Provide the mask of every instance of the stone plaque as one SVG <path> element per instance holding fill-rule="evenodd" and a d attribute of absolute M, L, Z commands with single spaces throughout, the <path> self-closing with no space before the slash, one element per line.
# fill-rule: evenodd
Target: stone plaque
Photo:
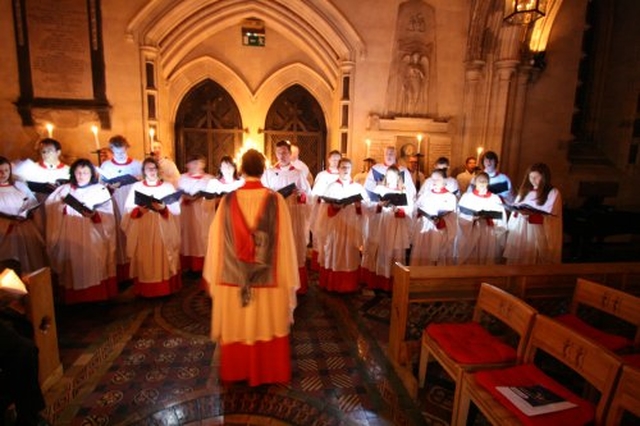
<path fill-rule="evenodd" d="M 34 97 L 39 98 L 64 99 L 93 99 L 92 68 L 87 2 L 83 0 L 29 0 L 26 9 L 30 63 Z"/>

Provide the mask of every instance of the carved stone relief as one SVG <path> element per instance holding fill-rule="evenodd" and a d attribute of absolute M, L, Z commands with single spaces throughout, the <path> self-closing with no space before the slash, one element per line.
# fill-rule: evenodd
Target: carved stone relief
<path fill-rule="evenodd" d="M 435 107 L 436 70 L 435 25 L 435 15 L 434 8 L 422 0 L 409 0 L 400 4 L 396 26 L 393 57 L 391 65 L 387 90 L 386 117 L 425 117 L 436 114 Z"/>

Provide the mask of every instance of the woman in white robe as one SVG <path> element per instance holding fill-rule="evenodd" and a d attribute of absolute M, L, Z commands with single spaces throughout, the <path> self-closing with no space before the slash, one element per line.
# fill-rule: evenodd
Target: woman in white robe
<path fill-rule="evenodd" d="M 116 232 L 114 211 L 110 193 L 106 187 L 98 183 L 96 171 L 88 159 L 79 159 L 73 163 L 70 169 L 70 182 L 59 187 L 48 197 L 45 204 L 47 223 L 46 243 L 52 268 L 56 274 L 62 302 L 67 304 L 106 300 L 117 295 L 118 291 L 116 279 Z"/>
<path fill-rule="evenodd" d="M 464 193 L 458 204 L 458 233 L 456 239 L 456 264 L 494 264 L 502 262 L 502 254 L 506 232 L 507 216 L 501 198 L 488 190 L 489 180 L 488 174 L 482 172 L 475 175 L 475 188 L 470 192 Z"/>
<path fill-rule="evenodd" d="M 155 297 L 168 295 L 178 291 L 182 286 L 180 270 L 180 206 L 179 199 L 161 202 L 162 198 L 175 194 L 174 185 L 162 181 L 159 177 L 158 164 L 155 159 L 148 158 L 143 161 L 143 170 L 144 180 L 134 184 L 125 204 L 125 215 L 122 221 L 122 228 L 127 235 L 127 253 L 131 260 L 131 274 L 134 279 L 134 292 L 144 297 Z M 136 193 L 152 197 L 156 200 L 146 205 L 136 204 Z"/>
<path fill-rule="evenodd" d="M 364 224 L 363 205 L 368 203 L 368 197 L 362 185 L 353 182 L 351 176 L 352 164 L 350 159 L 342 158 L 338 163 L 339 178 L 334 182 L 328 185 L 323 196 L 325 201 L 330 200 L 342 200 L 360 197 L 360 201 L 355 201 L 345 205 L 337 203 L 323 202 L 318 212 L 316 223 L 318 240 L 323 242 L 320 252 L 322 254 L 319 285 L 326 290 L 344 293 L 357 291 L 359 287 L 360 250 L 363 240 L 363 228 Z"/>
<path fill-rule="evenodd" d="M 508 264 L 525 264 L 560 263 L 562 255 L 562 201 L 560 191 L 551 185 L 551 175 L 549 167 L 543 163 L 536 163 L 529 168 L 514 204 L 515 208 L 508 221 L 508 232 L 504 254 Z"/>
<path fill-rule="evenodd" d="M 204 171 L 206 159 L 203 155 L 195 155 L 187 160 L 187 173 L 182 174 L 178 181 L 178 188 L 184 192 L 181 202 L 181 210 L 180 214 L 181 224 L 181 245 L 180 256 L 182 269 L 197 272 L 202 272 L 207 242 L 207 233 L 213 217 L 214 209 L 209 206 L 209 202 L 202 195 L 212 177 Z"/>
<path fill-rule="evenodd" d="M 368 289 L 375 290 L 392 291 L 391 269 L 396 260 L 406 264 L 406 252 L 410 245 L 410 235 L 412 228 L 412 215 L 414 199 L 405 189 L 404 184 L 400 178 L 400 170 L 395 166 L 389 166 L 382 183 L 374 188 L 374 193 L 378 194 L 383 200 L 388 194 L 405 195 L 407 204 L 396 205 L 389 201 L 380 201 L 372 210 L 370 215 L 367 238 L 365 242 L 362 265 L 361 278 L 366 284 Z"/>
<path fill-rule="evenodd" d="M 445 187 L 446 172 L 436 168 L 429 177 L 430 187 L 419 195 L 416 204 L 414 217 L 416 217 L 413 234 L 410 261 L 410 266 L 429 265 L 445 265 L 453 263 L 453 250 L 457 229 L 456 209 L 457 197 Z"/>
<path fill-rule="evenodd" d="M 0 260 L 14 259 L 20 262 L 22 272 L 26 273 L 34 271 L 47 265 L 46 259 L 45 242 L 40 230 L 33 220 L 33 210 L 37 208 L 39 204 L 35 196 L 25 183 L 13 180 L 11 163 L 6 157 L 0 157 Z"/>

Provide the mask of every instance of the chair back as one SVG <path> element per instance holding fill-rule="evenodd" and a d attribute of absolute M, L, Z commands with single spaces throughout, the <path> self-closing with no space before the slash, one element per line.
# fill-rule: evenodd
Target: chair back
<path fill-rule="evenodd" d="M 622 367 L 622 372 L 615 391 L 612 396 L 611 403 L 607 416 L 606 425 L 620 425 L 625 411 L 627 411 L 640 418 L 640 370 L 632 366 L 626 365 Z"/>
<path fill-rule="evenodd" d="M 530 335 L 524 359 L 524 363 L 533 363 L 538 348 L 556 359 L 581 376 L 601 393 L 596 407 L 595 424 L 603 424 L 605 409 L 613 390 L 618 373 L 621 367 L 621 361 L 617 356 L 591 340 L 577 333 L 568 327 L 544 315 L 537 315 Z"/>
<path fill-rule="evenodd" d="M 530 332 L 537 310 L 532 307 L 521 299 L 497 287 L 487 283 L 482 283 L 476 304 L 474 309 L 473 320 L 479 322 L 483 312 L 488 313 L 508 326 L 520 336 L 517 348 L 517 356 L 519 361 L 522 360 Z"/>
<path fill-rule="evenodd" d="M 580 304 L 585 305 L 619 318 L 635 326 L 636 330 L 633 341 L 636 348 L 640 347 L 640 298 L 620 290 L 615 289 L 586 279 L 578 278 L 570 308 L 570 312 L 575 315 Z"/>

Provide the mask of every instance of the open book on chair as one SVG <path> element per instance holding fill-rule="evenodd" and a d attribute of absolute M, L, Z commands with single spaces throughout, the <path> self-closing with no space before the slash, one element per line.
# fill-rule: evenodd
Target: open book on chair
<path fill-rule="evenodd" d="M 497 386 L 496 389 L 525 414 L 529 416 L 534 416 L 569 409 L 578 405 L 566 400 L 540 384 L 531 386 Z"/>

